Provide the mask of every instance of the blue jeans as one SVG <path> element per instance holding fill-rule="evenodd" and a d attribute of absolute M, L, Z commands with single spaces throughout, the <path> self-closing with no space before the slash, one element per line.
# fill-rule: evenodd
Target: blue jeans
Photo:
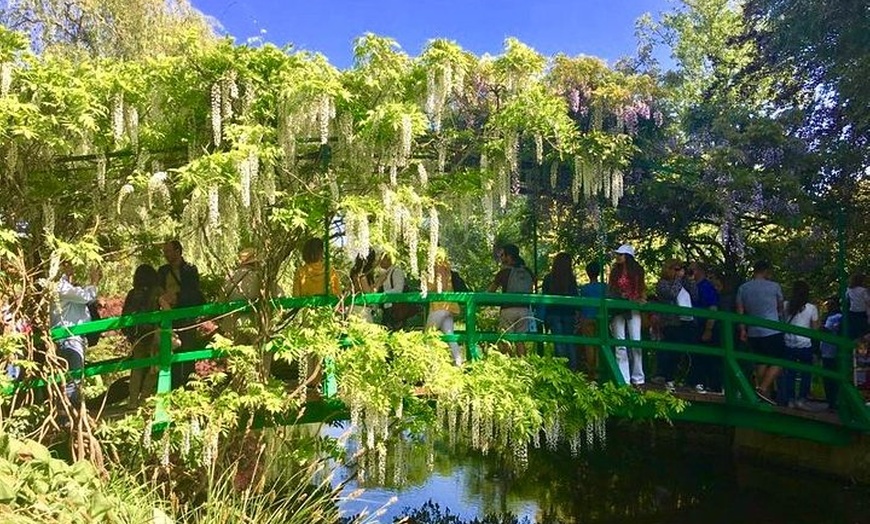
<path fill-rule="evenodd" d="M 807 372 L 798 372 L 789 368 L 784 368 L 781 376 L 783 377 L 784 397 L 780 401 L 785 404 L 789 401 L 797 399 L 804 400 L 808 398 L 811 382 L 811 374 Z M 788 360 L 804 364 L 813 364 L 812 347 L 801 348 L 791 347 L 786 346 L 786 353 Z M 797 394 L 795 398 L 795 386 L 798 379 L 800 380 L 800 385 Z"/>
<path fill-rule="evenodd" d="M 576 321 L 575 320 L 575 314 L 567 315 L 549 314 L 546 321 L 553 335 L 570 335 L 574 334 Z M 575 344 L 559 343 L 555 343 L 555 356 L 568 359 L 568 365 L 571 370 L 578 370 L 577 348 Z"/>
<path fill-rule="evenodd" d="M 87 345 L 86 341 L 82 337 L 74 336 L 59 341 L 58 349 L 58 353 L 67 363 L 69 371 L 78 370 L 84 368 L 84 355 Z M 81 379 L 77 378 L 68 380 L 65 386 L 66 395 L 73 405 L 77 405 L 79 401 L 79 387 Z"/>

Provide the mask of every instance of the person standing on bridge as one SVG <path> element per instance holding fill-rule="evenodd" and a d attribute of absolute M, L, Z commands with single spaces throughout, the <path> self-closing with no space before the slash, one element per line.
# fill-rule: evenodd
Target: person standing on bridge
<path fill-rule="evenodd" d="M 665 303 L 682 307 L 690 308 L 697 299 L 697 287 L 693 279 L 687 277 L 684 264 L 676 260 L 668 260 L 663 267 L 661 278 L 656 286 L 656 294 L 659 300 Z M 679 344 L 694 344 L 697 340 L 697 331 L 694 317 L 690 315 L 683 315 L 661 314 L 660 319 L 664 341 Z M 675 377 L 681 355 L 685 352 L 669 351 L 660 351 L 658 357 L 659 371 L 664 378 L 666 387 L 672 393 L 675 389 Z M 695 390 L 700 393 L 706 393 L 702 383 L 698 383 Z"/>
<path fill-rule="evenodd" d="M 88 305 L 97 301 L 97 287 L 102 277 L 102 271 L 96 266 L 90 270 L 89 286 L 80 286 L 75 283 L 74 266 L 70 260 L 63 260 L 60 266 L 60 276 L 56 289 L 57 299 L 51 310 L 51 327 L 70 327 L 93 320 Z M 69 371 L 83 369 L 86 350 L 88 345 L 86 337 L 79 335 L 73 335 L 57 340 L 57 354 L 65 360 Z M 66 384 L 66 395 L 75 406 L 80 401 L 79 386 L 80 379 L 74 379 Z"/>
<path fill-rule="evenodd" d="M 445 334 L 450 335 L 454 334 L 454 317 L 460 313 L 459 305 L 454 302 L 432 302 L 429 307 L 429 311 L 426 323 L 427 328 L 433 327 Z M 454 291 L 452 283 L 452 276 L 451 269 L 446 251 L 442 248 L 438 248 L 435 265 L 435 277 L 427 286 L 428 291 L 438 293 Z M 464 360 L 461 348 L 457 342 L 453 341 L 447 343 L 451 350 L 453 361 L 456 366 L 462 366 Z"/>
<path fill-rule="evenodd" d="M 488 288 L 488 292 L 493 292 L 500 289 L 505 294 L 529 294 L 533 292 L 534 278 L 519 253 L 519 248 L 513 244 L 507 244 L 502 247 L 500 255 L 502 267 Z M 527 333 L 529 329 L 529 320 L 531 313 L 528 304 L 516 303 L 506 303 L 501 306 L 499 326 L 501 330 L 510 333 Z M 520 341 L 515 344 L 516 356 L 525 356 L 525 344 Z"/>
<path fill-rule="evenodd" d="M 817 306 L 809 302 L 810 287 L 806 281 L 800 280 L 794 282 L 789 300 L 784 305 L 786 321 L 791 325 L 815 330 L 820 328 L 820 319 Z M 788 368 L 783 371 L 781 383 L 783 392 L 782 402 L 791 407 L 805 409 L 810 390 L 811 376 L 809 372 L 797 372 Z M 787 357 L 791 361 L 809 365 L 813 365 L 813 353 L 812 340 L 808 337 L 788 333 L 784 335 Z M 795 397 L 796 384 L 799 379 L 800 385 Z"/>
<path fill-rule="evenodd" d="M 163 254 L 167 263 L 158 268 L 158 284 L 162 292 L 159 298 L 159 303 L 162 309 L 176 309 L 201 305 L 206 301 L 200 287 L 200 278 L 196 266 L 186 261 L 183 257 L 183 249 L 180 242 L 176 239 L 166 242 L 163 246 Z M 176 330 L 180 344 L 180 352 L 187 352 L 197 349 L 198 339 L 195 327 L 196 319 L 175 320 L 172 327 Z M 172 387 L 177 388 L 186 384 L 195 367 L 192 361 L 173 364 L 172 372 Z"/>
<path fill-rule="evenodd" d="M 749 315 L 772 321 L 779 321 L 782 316 L 784 308 L 784 298 L 780 284 L 772 281 L 772 267 L 767 261 L 761 260 L 756 262 L 753 268 L 753 278 L 738 288 L 736 299 L 736 313 L 743 315 Z M 767 357 L 783 359 L 786 357 L 784 335 L 781 331 L 764 327 L 739 325 L 739 337 L 741 341 L 748 342 L 753 352 Z M 771 397 L 771 389 L 781 372 L 781 367 L 760 363 L 755 365 L 755 377 L 757 394 L 764 401 L 774 403 Z"/>
<path fill-rule="evenodd" d="M 553 259 L 551 270 L 543 279 L 543 294 L 548 295 L 563 295 L 577 297 L 579 292 L 576 278 L 573 271 L 571 255 L 561 251 Z M 546 306 L 545 315 L 546 324 L 554 335 L 570 335 L 574 333 L 577 320 L 577 311 L 575 307 L 569 306 L 563 306 L 550 305 Z M 558 342 L 554 344 L 555 356 L 567 359 L 569 368 L 573 371 L 578 371 L 577 348 L 575 344 Z"/>
<path fill-rule="evenodd" d="M 631 245 L 624 244 L 615 250 L 616 259 L 609 276 L 608 283 L 608 294 L 612 297 L 644 303 L 646 300 L 645 271 L 635 259 L 635 251 Z M 636 348 L 628 349 L 624 346 L 617 346 L 615 350 L 617 362 L 625 383 L 639 386 L 645 384 L 642 349 Z M 642 325 L 641 316 L 639 310 L 625 310 L 618 312 L 611 320 L 611 333 L 614 338 L 621 340 L 640 340 Z"/>

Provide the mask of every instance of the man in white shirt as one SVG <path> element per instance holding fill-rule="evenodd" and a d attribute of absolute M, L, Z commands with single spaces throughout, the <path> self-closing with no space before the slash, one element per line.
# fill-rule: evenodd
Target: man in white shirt
<path fill-rule="evenodd" d="M 388 294 L 403 293 L 405 286 L 405 275 L 402 269 L 393 263 L 393 259 L 391 255 L 385 252 L 382 256 L 380 262 L 380 266 L 384 271 L 376 283 L 376 288 L 381 287 L 384 293 Z M 396 305 L 386 302 L 383 306 L 383 324 L 391 330 L 396 330 L 401 328 L 405 318 L 398 318 L 394 314 L 396 310 Z"/>
<path fill-rule="evenodd" d="M 92 320 L 87 304 L 94 302 L 97 298 L 97 286 L 103 275 L 98 267 L 91 268 L 89 286 L 79 286 L 75 284 L 73 272 L 74 268 L 70 261 L 63 261 L 60 270 L 61 275 L 56 288 L 57 298 L 51 312 L 51 321 L 52 327 L 69 327 Z M 82 336 L 74 335 L 56 341 L 58 354 L 66 361 L 69 371 L 83 369 L 87 340 Z M 79 378 L 66 384 L 66 394 L 74 404 L 78 402 L 78 388 Z"/>

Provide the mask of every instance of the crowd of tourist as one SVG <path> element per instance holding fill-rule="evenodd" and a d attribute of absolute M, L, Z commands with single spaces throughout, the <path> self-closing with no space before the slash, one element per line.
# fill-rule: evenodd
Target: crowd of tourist
<path fill-rule="evenodd" d="M 631 345 L 646 332 L 653 341 L 721 347 L 722 329 L 715 320 L 686 313 L 642 315 L 638 308 L 609 309 L 607 319 L 600 319 L 601 308 L 588 306 L 551 305 L 536 311 L 520 299 L 506 298 L 500 306 L 499 327 L 504 333 L 527 333 L 537 315 L 552 334 L 594 336 L 600 325 L 608 325 L 612 337 L 623 342 L 613 350 L 624 382 L 640 387 L 647 383 L 643 350 Z M 602 281 L 600 261 L 592 261 L 585 266 L 587 281 L 580 286 L 574 272 L 574 257 L 562 251 L 553 257 L 550 270 L 543 276 L 541 290 L 546 295 L 619 298 L 640 304 L 655 301 L 680 307 L 716 310 L 728 308 L 721 297 L 722 285 L 700 262 L 665 261 L 655 286 L 648 290 L 646 272 L 636 259 L 633 246 L 627 244 L 617 247 L 606 281 Z M 849 282 L 845 312 L 835 298 L 827 301 L 823 310 L 811 301 L 809 285 L 803 281 L 792 282 L 788 298 L 773 277 L 771 264 L 760 260 L 754 264 L 752 278 L 740 286 L 734 295 L 733 309 L 736 313 L 814 330 L 820 329 L 857 339 L 867 335 L 870 299 L 863 275 L 855 274 Z M 197 268 L 184 259 L 182 244 L 174 239 L 163 246 L 165 264 L 156 269 L 148 264 L 137 267 L 123 307 L 123 315 L 204 304 Z M 680 385 L 702 394 L 722 392 L 722 362 L 719 356 L 660 349 L 652 362 L 655 368 L 650 380 L 673 392 Z M 817 345 L 811 337 L 780 332 L 775 326 L 739 325 L 736 336 L 756 354 L 812 365 L 816 349 L 823 369 L 837 369 L 837 346 L 825 343 Z M 426 311 L 407 303 L 385 303 L 379 308 L 352 302 L 344 311 L 369 322 L 379 321 L 391 330 L 402 329 L 410 317 L 424 316 L 425 326 L 452 335 L 459 306 L 455 302 L 431 302 Z M 366 256 L 357 256 L 349 272 L 348 295 L 373 292 L 398 293 L 411 290 L 408 278 L 389 253 L 373 250 Z M 92 319 L 90 304 L 96 300 L 101 273 L 93 270 L 86 286 L 76 282 L 71 266 L 65 262 L 61 267 L 52 319 L 53 326 L 72 326 Z M 759 362 L 752 371 L 759 398 L 772 403 L 803 409 L 810 397 L 811 373 L 797 373 Z M 292 296 L 342 295 L 340 273 L 324 263 L 324 241 L 315 237 L 306 241 L 301 250 L 302 265 L 295 271 L 292 287 Z M 496 251 L 500 264 L 486 290 L 510 295 L 534 293 L 538 279 L 526 265 L 516 244 L 505 244 Z M 241 251 L 238 266 L 226 283 L 223 299 L 255 299 L 262 284 L 259 263 L 253 250 Z M 598 370 L 599 347 L 557 342 L 552 349 L 573 370 L 582 370 L 594 378 Z M 439 248 L 431 281 L 425 284 L 432 293 L 469 290 L 460 275 L 452 268 L 446 251 Z M 155 356 L 160 341 L 157 326 L 140 325 L 123 329 L 135 359 Z M 86 337 L 70 336 L 58 340 L 58 354 L 72 370 L 82 368 L 88 343 Z M 155 369 L 138 369 L 131 373 L 129 403 L 136 406 L 155 389 Z M 195 350 L 199 343 L 194 319 L 173 322 L 176 352 Z M 172 370 L 172 387 L 183 386 L 193 371 L 192 363 L 177 363 Z M 837 404 L 837 382 L 824 380 L 825 397 L 831 407 Z M 527 354 L 526 343 L 500 344 L 501 350 L 520 356 Z M 454 364 L 463 366 L 464 352 L 458 343 L 449 343 Z M 77 383 L 68 384 L 69 397 L 77 399 Z M 233 334 L 235 320 L 221 326 Z M 315 384 L 319 374 L 308 377 Z M 845 319 L 848 331 L 841 334 Z M 319 367 L 312 360 L 310 370 Z"/>

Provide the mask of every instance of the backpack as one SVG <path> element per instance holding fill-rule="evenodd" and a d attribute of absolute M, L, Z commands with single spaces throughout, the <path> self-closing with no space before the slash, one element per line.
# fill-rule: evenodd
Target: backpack
<path fill-rule="evenodd" d="M 533 287 L 532 275 L 526 267 L 521 266 L 511 268 L 507 284 L 504 290 L 507 293 L 520 293 L 527 294 L 532 293 Z"/>
<path fill-rule="evenodd" d="M 457 271 L 451 269 L 451 280 L 452 290 L 455 292 L 465 292 L 469 291 L 467 284 Z"/>
<path fill-rule="evenodd" d="M 90 316 L 91 321 L 101 320 L 101 316 L 99 310 L 99 305 L 97 300 L 90 302 L 86 306 Z M 89 347 L 96 346 L 101 337 L 101 332 L 95 332 L 84 335 Z"/>

